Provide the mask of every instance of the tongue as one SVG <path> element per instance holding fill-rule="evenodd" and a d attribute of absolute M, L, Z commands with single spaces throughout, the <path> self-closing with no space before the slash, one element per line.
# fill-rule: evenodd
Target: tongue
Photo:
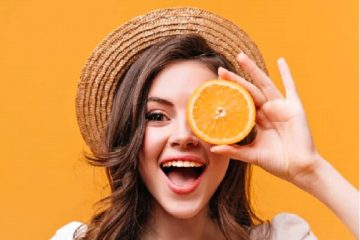
<path fill-rule="evenodd" d="M 167 176 L 171 182 L 178 186 L 184 187 L 189 185 L 195 181 L 197 179 L 198 175 L 196 172 L 196 170 L 192 168 L 182 168 L 176 167 L 173 169 L 167 175 Z"/>

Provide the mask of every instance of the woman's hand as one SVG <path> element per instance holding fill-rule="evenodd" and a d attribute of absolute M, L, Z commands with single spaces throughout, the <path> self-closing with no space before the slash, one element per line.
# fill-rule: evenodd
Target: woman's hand
<path fill-rule="evenodd" d="M 242 67 L 254 80 L 254 85 L 237 75 L 223 68 L 218 69 L 219 78 L 233 81 L 243 86 L 249 91 L 253 98 L 257 109 L 256 116 L 256 121 L 257 135 L 253 143 L 244 146 L 240 146 L 235 144 L 231 145 L 214 146 L 211 150 L 216 153 L 226 155 L 232 158 L 255 164 L 259 166 L 272 174 L 293 182 L 300 181 L 316 164 L 319 158 L 314 145 L 303 108 L 302 104 L 296 90 L 295 85 L 287 65 L 284 59 L 278 59 L 278 66 L 286 92 L 286 97 L 284 97 L 271 80 L 250 58 L 243 53 L 238 54 L 238 60 Z"/>
<path fill-rule="evenodd" d="M 342 175 L 317 153 L 311 135 L 303 108 L 288 67 L 284 59 L 278 59 L 278 65 L 286 93 L 286 98 L 282 95 L 266 74 L 249 58 L 242 52 L 237 58 L 243 68 L 254 80 L 254 85 L 235 74 L 219 67 L 219 78 L 230 80 L 238 83 L 246 88 L 253 97 L 257 110 L 256 124 L 257 130 L 257 136 L 251 144 L 243 146 L 233 145 L 212 146 L 211 151 L 228 156 L 232 158 L 255 164 L 269 172 L 293 183 L 314 196 L 331 209 L 353 233 L 355 237 L 359 237 L 359 204 L 359 192 Z"/>

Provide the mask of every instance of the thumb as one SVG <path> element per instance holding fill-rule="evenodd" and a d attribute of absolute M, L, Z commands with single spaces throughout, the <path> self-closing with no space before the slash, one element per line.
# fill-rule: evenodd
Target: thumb
<path fill-rule="evenodd" d="M 232 145 L 217 145 L 210 148 L 210 151 L 216 154 L 218 154 L 226 156 L 235 160 L 238 160 L 253 164 L 257 164 L 257 155 L 254 149 L 251 145 L 245 145 L 241 146 L 234 144 Z"/>

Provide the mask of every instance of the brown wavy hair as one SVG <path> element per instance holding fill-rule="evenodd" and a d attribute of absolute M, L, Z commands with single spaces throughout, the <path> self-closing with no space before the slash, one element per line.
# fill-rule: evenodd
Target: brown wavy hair
<path fill-rule="evenodd" d="M 153 80 L 161 70 L 171 63 L 183 60 L 196 60 L 206 64 L 210 70 L 217 74 L 217 69 L 221 66 L 230 70 L 234 70 L 233 66 L 221 55 L 211 48 L 203 38 L 194 34 L 171 37 L 156 44 L 143 51 L 130 67 L 120 81 L 114 98 L 113 105 L 103 144 L 104 151 L 86 155 L 88 162 L 95 166 L 100 166 L 105 168 L 111 191 L 110 195 L 99 202 L 103 209 L 93 216 L 89 224 L 85 235 L 75 231 L 76 239 L 86 240 L 123 239 L 135 240 L 140 238 L 142 231 L 145 227 L 149 218 L 152 204 L 155 200 L 148 191 L 139 175 L 138 166 L 138 157 L 142 146 L 146 122 L 145 118 L 146 104 L 148 93 Z M 257 223 L 261 222 L 252 209 L 250 202 L 250 188 L 251 166 L 244 162 L 231 160 L 225 176 L 209 202 L 210 216 L 218 225 L 226 239 L 249 239 L 250 229 Z"/>

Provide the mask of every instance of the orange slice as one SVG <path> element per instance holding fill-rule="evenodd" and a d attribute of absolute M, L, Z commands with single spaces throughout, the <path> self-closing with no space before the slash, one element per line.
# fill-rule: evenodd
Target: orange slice
<path fill-rule="evenodd" d="M 187 104 L 187 119 L 189 124 L 195 135 L 206 142 L 219 145 L 222 144 L 231 144 L 239 142 L 248 135 L 255 125 L 255 117 L 256 109 L 252 97 L 245 88 L 233 82 L 224 80 L 210 80 L 200 86 L 194 91 Z"/>

